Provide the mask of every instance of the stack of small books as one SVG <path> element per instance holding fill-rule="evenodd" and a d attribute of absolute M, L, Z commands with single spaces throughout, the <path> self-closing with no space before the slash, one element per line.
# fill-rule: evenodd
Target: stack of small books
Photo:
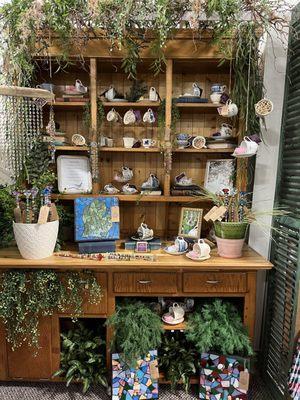
<path fill-rule="evenodd" d="M 141 195 L 143 195 L 158 196 L 162 195 L 163 191 L 162 193 L 162 188 L 160 187 L 153 189 L 141 189 Z"/>
<path fill-rule="evenodd" d="M 174 184 L 171 188 L 171 195 L 174 196 L 187 196 L 200 195 L 201 193 L 201 188 L 197 185 L 193 185 L 193 184 L 185 186 L 183 185 L 178 185 Z"/>
<path fill-rule="evenodd" d="M 43 142 L 47 143 L 51 143 L 57 146 L 62 146 L 67 145 L 69 144 L 68 139 L 65 135 L 67 134 L 63 132 L 56 131 L 55 136 L 53 137 L 48 135 L 44 135 L 42 138 Z"/>
<path fill-rule="evenodd" d="M 78 94 L 63 94 L 62 97 L 56 97 L 55 101 L 60 102 L 88 102 L 89 100 L 89 98 L 88 97 L 84 97 L 84 95 Z"/>
<path fill-rule="evenodd" d="M 148 244 L 148 249 L 151 251 L 155 250 L 159 250 L 161 248 L 162 244 L 161 240 L 159 238 L 155 238 L 147 242 Z M 124 242 L 124 246 L 125 250 L 129 250 L 133 251 L 136 249 L 137 241 L 132 240 L 128 239 L 130 240 Z M 143 241 L 142 238 L 141 241 Z"/>

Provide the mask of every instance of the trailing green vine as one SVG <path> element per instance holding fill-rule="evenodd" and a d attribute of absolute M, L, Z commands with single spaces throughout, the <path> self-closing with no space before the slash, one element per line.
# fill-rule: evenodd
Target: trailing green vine
<path fill-rule="evenodd" d="M 64 312 L 66 311 L 71 312 L 75 319 L 82 314 L 83 297 L 86 293 L 88 302 L 93 303 L 98 303 L 101 299 L 102 295 L 102 291 L 93 273 L 89 271 L 79 272 L 67 272 L 62 274 L 49 270 L 30 271 L 18 270 L 12 270 L 0 273 L 0 316 L 6 328 L 7 334 L 7 340 L 11 345 L 12 349 L 19 348 L 25 341 L 29 346 L 38 347 L 39 343 L 39 317 L 52 315 L 56 311 Z"/>
<path fill-rule="evenodd" d="M 83 125 L 88 129 L 90 129 L 91 121 L 91 106 L 90 102 L 86 102 L 84 105 L 83 116 Z M 105 118 L 105 112 L 103 104 L 100 98 L 97 98 L 97 127 L 100 128 Z"/>
<path fill-rule="evenodd" d="M 10 245 L 14 237 L 12 224 L 13 218 L 13 210 L 15 206 L 14 200 L 11 194 L 11 188 L 7 187 L 0 187 L 0 236 L 1 238 L 0 243 L 0 247 L 6 247 Z"/>
<path fill-rule="evenodd" d="M 163 99 L 160 104 L 160 105 L 158 109 L 158 125 L 159 133 L 162 139 L 164 136 L 165 131 L 166 111 L 166 101 L 167 100 Z M 172 99 L 171 114 L 171 124 L 170 128 L 172 134 L 175 130 L 177 122 L 180 120 L 180 113 L 179 108 L 178 108 L 176 103 L 176 99 Z"/>

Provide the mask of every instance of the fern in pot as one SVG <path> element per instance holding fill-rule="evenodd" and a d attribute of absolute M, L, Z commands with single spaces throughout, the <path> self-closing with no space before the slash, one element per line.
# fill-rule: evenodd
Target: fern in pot
<path fill-rule="evenodd" d="M 208 220 L 212 220 L 213 222 L 216 240 L 218 249 L 218 253 L 221 257 L 228 258 L 238 258 L 242 256 L 242 252 L 249 225 L 252 223 L 256 223 L 263 227 L 263 223 L 259 219 L 266 216 L 273 216 L 273 217 L 285 215 L 287 212 L 281 209 L 275 208 L 271 210 L 261 211 L 256 211 L 251 208 L 251 203 L 248 199 L 249 193 L 241 191 L 234 190 L 230 193 L 229 189 L 223 189 L 222 194 L 218 195 L 204 190 L 202 196 L 207 200 L 212 201 L 216 206 L 205 217 Z"/>

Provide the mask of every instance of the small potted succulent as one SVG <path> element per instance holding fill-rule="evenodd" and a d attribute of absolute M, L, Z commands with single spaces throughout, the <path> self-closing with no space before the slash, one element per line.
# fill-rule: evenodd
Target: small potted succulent
<path fill-rule="evenodd" d="M 222 193 L 219 195 L 206 191 L 203 192 L 203 196 L 207 199 L 211 200 L 219 209 L 221 211 L 221 215 L 216 220 L 213 218 L 207 218 L 213 220 L 216 241 L 218 249 L 218 253 L 221 257 L 228 258 L 238 258 L 242 256 L 242 250 L 250 223 L 259 223 L 259 218 L 269 215 L 272 216 L 281 216 L 288 213 L 284 210 L 275 208 L 269 211 L 256 211 L 251 208 L 251 204 L 248 198 L 249 193 L 235 190 L 230 193 L 229 189 L 223 189 Z"/>

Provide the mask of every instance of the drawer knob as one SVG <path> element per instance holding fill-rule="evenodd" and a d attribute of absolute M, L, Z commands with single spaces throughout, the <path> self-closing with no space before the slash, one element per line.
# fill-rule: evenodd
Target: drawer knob
<path fill-rule="evenodd" d="M 216 284 L 220 283 L 220 281 L 216 280 L 207 280 L 206 283 L 209 284 L 213 285 Z"/>
<path fill-rule="evenodd" d="M 138 283 L 141 284 L 150 284 L 153 282 L 150 280 L 138 280 Z"/>

